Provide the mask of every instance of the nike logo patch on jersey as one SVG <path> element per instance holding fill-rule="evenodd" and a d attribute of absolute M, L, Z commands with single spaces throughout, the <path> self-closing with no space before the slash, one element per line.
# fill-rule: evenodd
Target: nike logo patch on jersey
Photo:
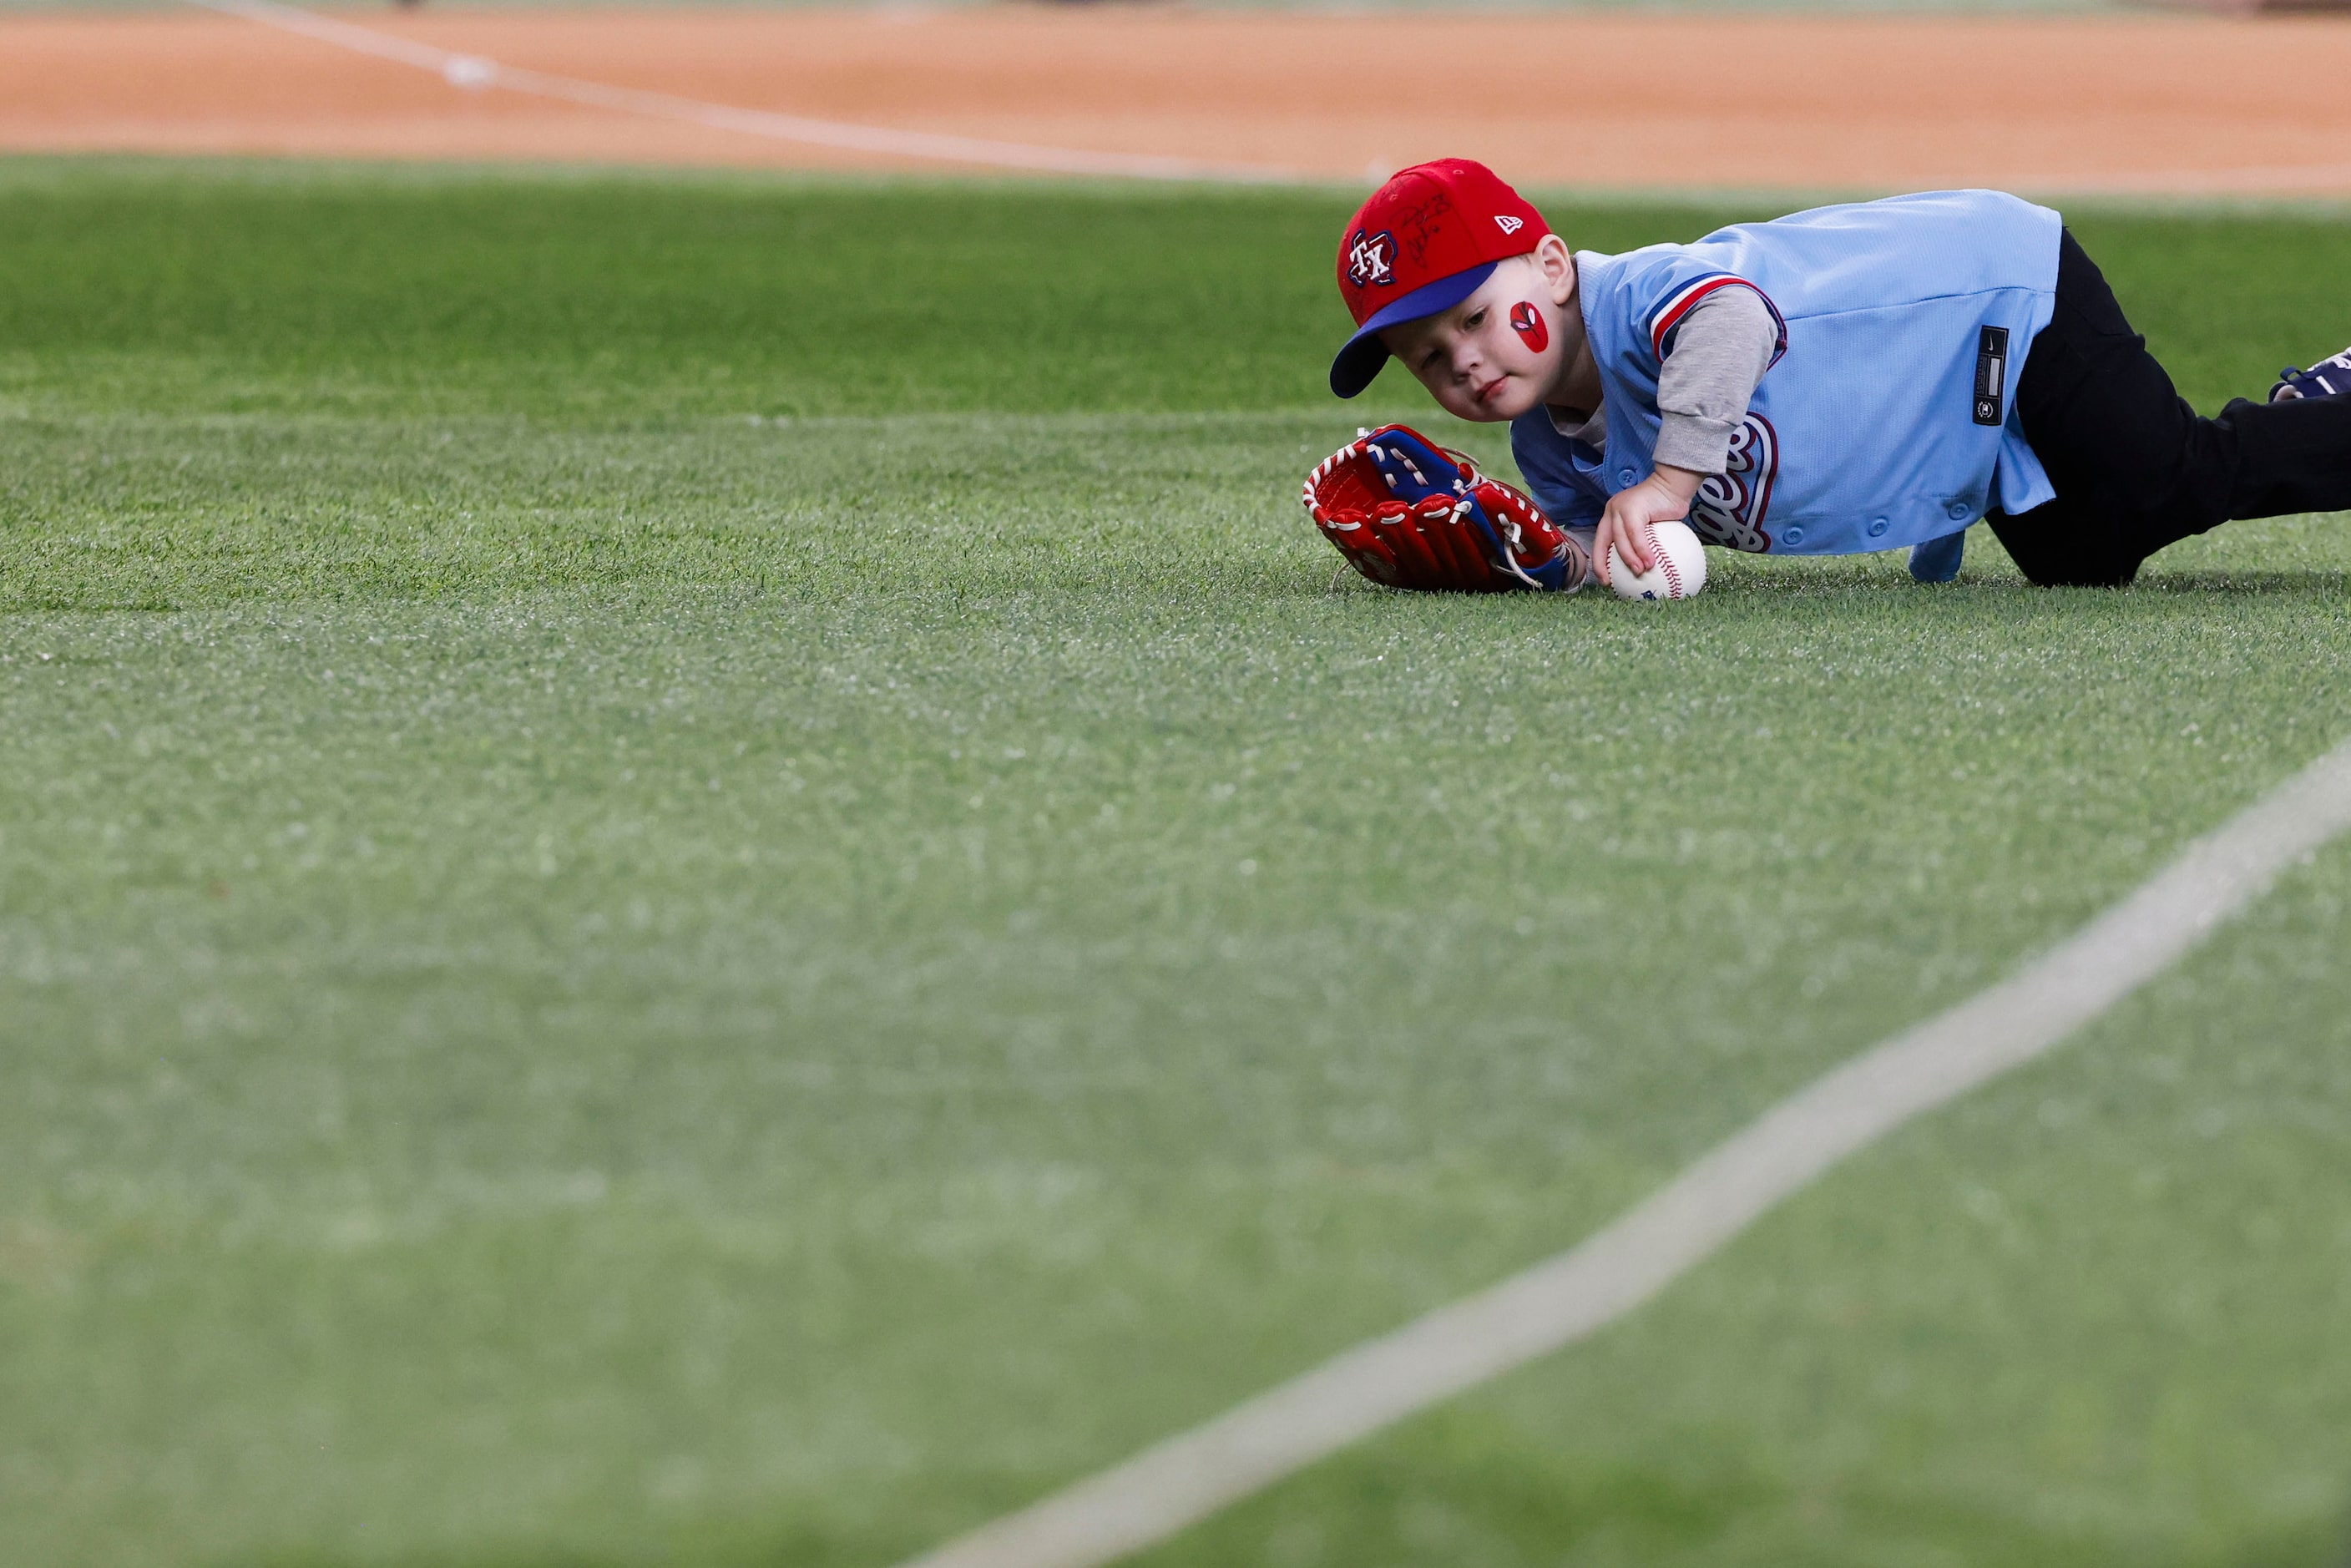
<path fill-rule="evenodd" d="M 1998 426 L 2003 423 L 2005 368 L 2008 355 L 2008 330 L 2002 328 L 1988 326 L 1980 328 L 1973 398 L 1972 420 L 1977 425 Z"/>

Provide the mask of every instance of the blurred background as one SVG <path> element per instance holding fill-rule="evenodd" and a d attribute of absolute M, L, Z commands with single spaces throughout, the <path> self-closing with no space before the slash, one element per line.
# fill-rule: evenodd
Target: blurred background
<path fill-rule="evenodd" d="M 307 13 L 256 0 L 166 5 L 30 5 L 11 0 L 0 18 L 0 147 L 7 150 L 517 160 L 1123 175 L 1280 183 L 1365 183 L 1429 155 L 1474 155 L 1529 184 L 1619 193 L 1867 193 L 1978 183 L 2072 195 L 2311 197 L 2351 193 L 2351 103 L 2335 88 L 2351 66 L 2351 33 L 2325 16 L 2241 13 L 2230 6 L 2132 9 L 2101 3 L 1520 6 L 1072 5 L 799 6 L 329 5 Z"/>

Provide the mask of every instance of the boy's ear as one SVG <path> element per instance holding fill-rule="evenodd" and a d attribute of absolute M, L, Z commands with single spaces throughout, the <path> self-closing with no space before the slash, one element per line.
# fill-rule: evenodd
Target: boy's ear
<path fill-rule="evenodd" d="M 1548 283 L 1552 303 L 1563 308 L 1575 298 L 1577 284 L 1576 271 L 1572 253 L 1558 235 L 1552 234 L 1544 236 L 1532 254 L 1533 259 Z"/>

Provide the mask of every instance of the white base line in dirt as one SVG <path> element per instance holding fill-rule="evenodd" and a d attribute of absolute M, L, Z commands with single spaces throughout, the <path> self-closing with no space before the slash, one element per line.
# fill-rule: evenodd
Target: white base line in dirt
<path fill-rule="evenodd" d="M 2281 870 L 2351 826 L 2351 743 L 2342 745 L 2185 852 L 2156 877 L 2017 976 L 1851 1060 L 1771 1108 L 1622 1218 L 1572 1249 L 1339 1356 L 1207 1422 L 910 1563 L 904 1568 L 1097 1568 L 1148 1546 L 1392 1424 L 1588 1335 L 1633 1311 L 1821 1174 L 1902 1124 L 2042 1054 L 2170 965 L 2263 891 Z"/>
<path fill-rule="evenodd" d="M 1176 157 L 1081 151 L 860 125 L 726 106 L 662 92 L 620 87 L 523 68 L 420 43 L 269 0 L 190 0 L 190 4 L 369 56 L 436 73 L 454 88 L 469 90 L 501 89 L 590 107 L 657 118 L 777 141 L 863 152 L 1040 172 L 1220 183 L 1283 184 L 1301 183 L 1296 172 L 1270 166 L 1221 163 Z"/>

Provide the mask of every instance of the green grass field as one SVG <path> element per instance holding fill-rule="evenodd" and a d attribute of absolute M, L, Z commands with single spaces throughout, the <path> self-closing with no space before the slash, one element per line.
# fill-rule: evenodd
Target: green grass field
<path fill-rule="evenodd" d="M 1673 609 L 1325 591 L 1335 559 L 1298 512 L 1297 476 L 1368 416 L 1424 413 L 1391 376 L 1358 411 L 1320 391 L 1343 320 L 1325 268 L 1349 196 L 30 162 L 0 168 L 0 1563 L 178 1568 L 879 1568 L 1579 1238 L 1821 1069 L 2001 976 L 2351 729 L 2351 518 L 2240 524 L 2168 553 L 2125 593 L 2032 591 L 1980 534 L 1960 585 L 1918 590 L 1893 557 L 1818 564 L 1716 557 L 1707 595 Z M 1324 1465 L 1149 1556 L 1154 1568 L 2340 1564 L 2351 1500 L 2351 845 L 2336 845 L 2182 967 L 2049 1060 L 1861 1156 L 1623 1327 Z M 2318 217 L 2084 215 L 2074 225 L 2189 394 L 2206 407 L 2351 338 L 2351 224 Z M 1554 222 L 1597 249 L 1696 234 L 1733 213 L 1555 206 Z"/>

